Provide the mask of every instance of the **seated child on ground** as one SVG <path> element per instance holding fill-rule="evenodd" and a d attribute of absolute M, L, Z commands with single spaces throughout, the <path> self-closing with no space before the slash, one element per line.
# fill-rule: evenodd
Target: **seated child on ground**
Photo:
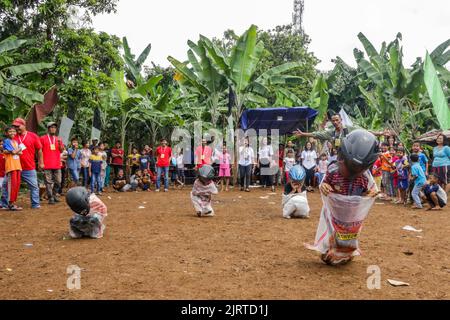
<path fill-rule="evenodd" d="M 137 191 L 137 189 L 140 185 L 142 182 L 142 171 L 139 169 L 138 168 L 132 176 L 131 174 L 130 180 L 131 190 L 133 191 Z"/>
<path fill-rule="evenodd" d="M 126 177 L 125 177 L 123 169 L 119 169 L 117 176 L 113 179 L 112 183 L 113 189 L 119 192 L 125 192 L 131 189 L 131 185 L 127 183 Z"/>
<path fill-rule="evenodd" d="M 205 216 L 209 217 L 214 216 L 214 211 L 211 205 L 211 194 L 219 194 L 215 184 L 213 180 L 215 176 L 215 172 L 213 167 L 209 165 L 203 165 L 198 171 L 198 178 L 195 180 L 191 194 L 191 199 L 195 209 L 198 217 Z"/>
<path fill-rule="evenodd" d="M 105 217 L 107 216 L 107 207 L 94 193 L 90 194 L 85 187 L 76 187 L 70 189 L 67 193 L 66 198 L 66 202 L 74 213 L 74 214 L 70 221 L 69 233 L 72 239 L 85 237 L 96 238 L 102 238 L 105 227 L 103 222 Z"/>
<path fill-rule="evenodd" d="M 151 185 L 151 177 L 148 169 L 144 169 L 142 173 L 141 180 L 140 179 L 139 187 L 144 191 L 151 191 L 150 187 Z"/>
<path fill-rule="evenodd" d="M 442 188 L 439 184 L 439 177 L 436 173 L 432 173 L 429 177 L 429 181 L 424 185 L 423 190 L 424 195 L 422 197 L 423 200 L 428 202 L 430 206 L 427 210 L 440 210 L 447 205 L 447 194 Z"/>
<path fill-rule="evenodd" d="M 308 203 L 307 198 L 306 188 L 304 186 L 304 182 L 306 174 L 304 168 L 300 165 L 296 165 L 290 169 L 289 174 L 289 182 L 286 183 L 282 201 L 283 211 L 283 217 L 287 219 L 294 218 L 308 218 L 310 210 Z"/>

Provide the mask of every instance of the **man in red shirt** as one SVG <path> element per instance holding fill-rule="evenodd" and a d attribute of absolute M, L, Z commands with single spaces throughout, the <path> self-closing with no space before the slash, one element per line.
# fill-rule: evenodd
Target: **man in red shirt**
<path fill-rule="evenodd" d="M 27 131 L 26 126 L 26 122 L 23 118 L 18 118 L 13 121 L 12 125 L 16 128 L 17 134 L 14 139 L 18 143 L 22 150 L 22 154 L 20 155 L 21 167 L 22 165 L 21 179 L 27 183 L 30 193 L 31 205 L 32 209 L 39 209 L 40 207 L 39 187 L 37 178 L 36 165 L 35 160 L 37 151 L 39 166 L 43 165 L 42 145 L 39 138 L 35 133 Z"/>
<path fill-rule="evenodd" d="M 121 143 L 120 142 L 116 142 L 115 147 L 111 149 L 111 156 L 112 158 L 111 165 L 113 168 L 114 172 L 114 176 L 117 177 L 118 171 L 121 169 L 123 169 L 123 165 L 124 151 L 121 147 Z"/>
<path fill-rule="evenodd" d="M 40 138 L 42 146 L 43 158 L 43 166 L 45 177 L 45 181 L 49 203 L 50 204 L 54 204 L 59 201 L 56 196 L 58 190 L 61 183 L 61 153 L 64 149 L 64 145 L 60 137 L 56 136 L 57 126 L 56 122 L 49 122 L 47 125 L 48 133 Z"/>
<path fill-rule="evenodd" d="M 157 172 L 156 187 L 156 191 L 159 192 L 160 186 L 160 181 L 161 175 L 164 171 L 164 191 L 167 192 L 169 185 L 169 172 L 170 160 L 172 156 L 172 152 L 171 148 L 167 144 L 167 140 L 162 138 L 161 145 L 156 150 L 157 164 L 156 162 Z"/>
<path fill-rule="evenodd" d="M 212 150 L 213 149 L 208 146 L 207 145 L 207 139 L 203 138 L 201 143 L 203 144 L 195 149 L 195 160 L 196 168 L 199 169 L 204 165 L 209 165 L 211 164 Z"/>

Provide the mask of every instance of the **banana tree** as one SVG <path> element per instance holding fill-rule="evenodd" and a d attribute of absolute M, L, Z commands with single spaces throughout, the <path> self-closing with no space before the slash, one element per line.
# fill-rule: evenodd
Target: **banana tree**
<path fill-rule="evenodd" d="M 221 94 L 228 88 L 227 80 L 216 68 L 211 58 L 207 55 L 207 51 L 204 40 L 199 40 L 197 44 L 189 40 L 188 45 L 190 48 L 187 53 L 188 57 L 188 63 L 183 63 L 170 56 L 168 58 L 178 73 L 177 79 L 181 86 L 189 86 L 190 89 L 202 96 L 206 97 L 204 100 L 210 112 L 212 123 L 216 125 L 219 115 L 219 102 Z M 188 65 L 192 66 L 190 69 Z"/>
<path fill-rule="evenodd" d="M 427 108 L 423 103 L 423 97 L 425 93 L 425 89 L 423 79 L 423 64 L 420 58 L 408 69 L 403 66 L 403 55 L 401 43 L 402 35 L 399 33 L 394 41 L 387 45 L 384 42 L 379 53 L 366 37 L 361 32 L 358 37 L 365 49 L 368 59 L 365 58 L 364 53 L 355 48 L 354 54 L 360 71 L 359 77 L 360 83 L 359 88 L 367 103 L 370 109 L 365 115 L 372 119 L 371 124 L 378 126 L 386 126 L 399 135 L 407 128 L 412 131 L 413 138 L 419 133 L 415 123 L 417 116 L 427 114 Z"/>
<path fill-rule="evenodd" d="M 0 116 L 8 121 L 17 116 L 25 114 L 35 103 L 44 101 L 41 93 L 28 89 L 23 86 L 23 78 L 29 74 L 35 73 L 45 69 L 51 69 L 54 65 L 50 63 L 42 63 L 20 64 L 18 65 L 14 63 L 14 52 L 31 41 L 27 40 L 21 40 L 14 37 L 10 37 L 0 42 L 0 106 Z"/>
<path fill-rule="evenodd" d="M 143 65 L 147 58 L 151 50 L 151 44 L 148 44 L 136 60 L 135 59 L 135 55 L 133 55 L 129 46 L 127 38 L 123 37 L 122 41 L 124 52 L 122 57 L 125 63 L 125 73 L 127 80 L 131 81 L 135 86 L 139 86 L 143 84 L 145 80 L 141 73 L 142 71 Z"/>

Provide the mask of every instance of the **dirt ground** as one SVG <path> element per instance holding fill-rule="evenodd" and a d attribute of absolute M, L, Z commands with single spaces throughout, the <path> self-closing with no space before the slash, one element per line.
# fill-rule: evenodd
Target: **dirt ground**
<path fill-rule="evenodd" d="M 40 211 L 30 211 L 27 199 L 21 199 L 27 209 L 19 213 L 0 212 L 0 299 L 450 299 L 450 258 L 448 252 L 450 245 L 450 209 L 439 212 L 413 211 L 400 206 L 379 203 L 374 205 L 360 237 L 363 254 L 348 265 L 341 267 L 331 267 L 323 264 L 315 253 L 304 248 L 304 242 L 313 242 L 320 214 L 321 202 L 317 191 L 308 195 L 312 211 L 310 220 L 286 220 L 281 217 L 281 194 L 269 195 L 270 191 L 254 188 L 250 194 L 233 191 L 220 194 L 214 198 L 215 218 L 198 218 L 194 213 L 189 197 L 189 190 L 175 190 L 168 193 L 143 192 L 135 193 L 105 193 L 102 198 L 108 207 L 107 227 L 103 240 L 64 240 L 71 214 L 63 202 L 53 207 L 44 204 Z M 69 290 L 66 285 L 68 265 L 78 265 L 81 269 L 81 290 Z M 380 266 L 381 273 L 381 290 L 367 289 L 367 268 L 372 265 Z M 393 287 L 387 283 L 387 278 L 408 282 L 410 287 Z M 420 233 L 401 230 L 407 224 L 424 231 Z"/>

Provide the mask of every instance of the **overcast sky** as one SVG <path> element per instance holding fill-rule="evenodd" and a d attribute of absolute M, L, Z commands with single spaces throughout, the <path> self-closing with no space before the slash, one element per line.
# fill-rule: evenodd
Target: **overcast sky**
<path fill-rule="evenodd" d="M 166 0 L 162 1 L 150 0 L 120 0 L 116 14 L 96 16 L 93 21 L 95 29 L 114 34 L 120 37 L 126 36 L 134 54 L 139 54 L 149 42 L 153 45 L 147 64 L 151 61 L 164 66 L 168 66 L 167 56 L 171 55 L 180 60 L 187 60 L 187 39 L 197 40 L 199 34 L 211 37 L 221 37 L 225 29 L 233 29 L 240 35 L 253 23 L 262 29 L 270 29 L 278 25 L 288 24 L 292 22 L 293 0 Z M 444 0 L 338 0 L 305 0 L 304 29 L 312 40 L 310 48 L 321 61 L 318 67 L 322 70 L 331 69 L 333 65 L 330 60 L 338 55 L 354 66 L 353 48 L 357 47 L 362 48 L 357 37 L 358 32 L 363 32 L 378 49 L 383 41 L 392 41 L 398 32 L 402 32 L 406 66 L 414 62 L 417 56 L 424 56 L 426 50 L 430 51 L 450 37 L 450 0 Z"/>

